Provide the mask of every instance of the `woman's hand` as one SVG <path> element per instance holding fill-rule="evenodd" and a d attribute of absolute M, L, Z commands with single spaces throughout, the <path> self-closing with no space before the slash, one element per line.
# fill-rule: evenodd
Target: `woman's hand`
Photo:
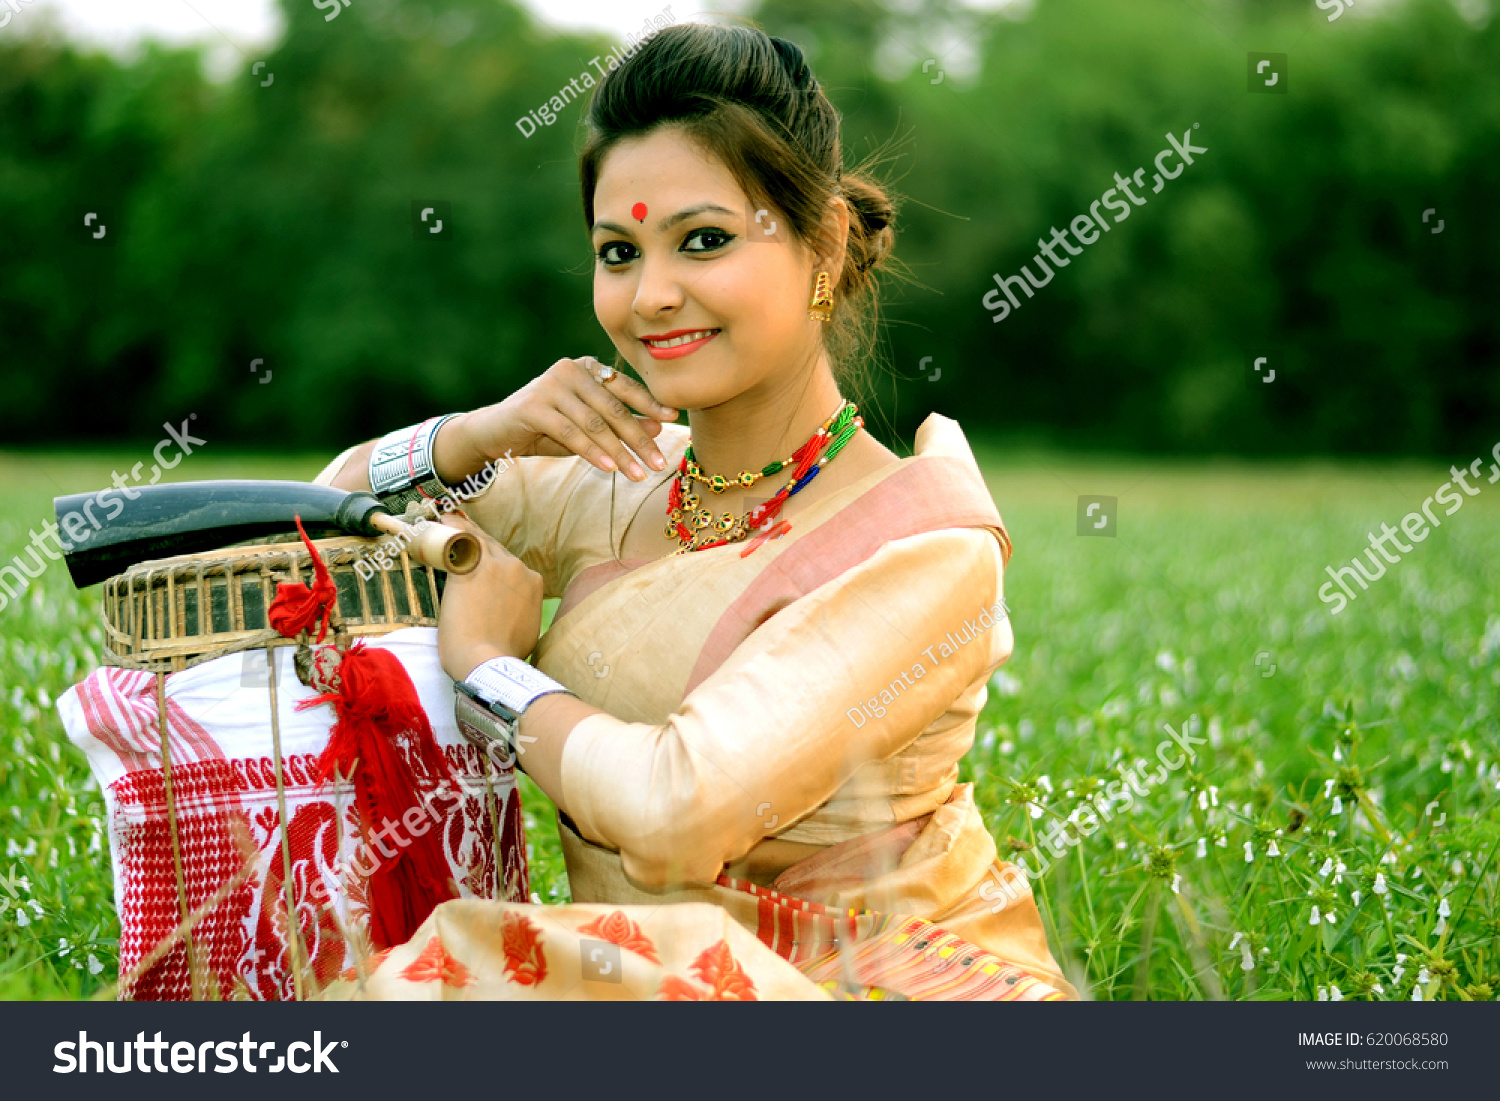
<path fill-rule="evenodd" d="M 473 522 L 450 514 L 442 518 L 443 523 L 471 533 L 481 541 L 483 554 L 477 567 L 470 574 L 448 574 L 439 612 L 439 654 L 443 668 L 454 681 L 461 680 L 482 662 L 494 657 L 510 655 L 525 660 L 535 647 L 540 636 L 543 584 L 541 576 L 529 568 Z"/>
<path fill-rule="evenodd" d="M 468 446 L 493 459 L 505 455 L 579 455 L 603 471 L 620 470 L 636 482 L 649 476 L 637 459 L 659 472 L 667 463 L 654 441 L 665 421 L 675 421 L 679 411 L 661 404 L 643 384 L 618 371 L 606 386 L 596 379 L 602 364 L 592 357 L 562 359 L 502 402 L 467 414 L 462 423 Z"/>

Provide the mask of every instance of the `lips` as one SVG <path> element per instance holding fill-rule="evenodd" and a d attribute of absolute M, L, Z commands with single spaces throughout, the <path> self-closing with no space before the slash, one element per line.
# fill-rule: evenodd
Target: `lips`
<path fill-rule="evenodd" d="M 702 329 L 692 330 L 682 329 L 663 334 L 656 334 L 640 338 L 651 356 L 658 359 L 675 358 L 690 354 L 703 346 L 716 337 L 721 330 L 717 329 Z"/>

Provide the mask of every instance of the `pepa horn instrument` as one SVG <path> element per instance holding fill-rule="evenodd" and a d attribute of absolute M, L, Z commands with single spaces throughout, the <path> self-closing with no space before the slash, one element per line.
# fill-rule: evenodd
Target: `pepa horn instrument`
<path fill-rule="evenodd" d="M 374 494 L 300 482 L 255 480 L 216 480 L 138 487 L 128 491 L 110 489 L 55 498 L 56 518 L 63 538 L 74 545 L 63 557 L 75 586 L 82 589 L 113 577 L 143 561 L 216 549 L 235 543 L 288 532 L 299 516 L 310 538 L 341 536 L 401 536 L 408 554 L 421 564 L 450 573 L 469 573 L 481 558 L 481 543 L 469 533 L 425 520 L 413 525 L 394 515 Z"/>

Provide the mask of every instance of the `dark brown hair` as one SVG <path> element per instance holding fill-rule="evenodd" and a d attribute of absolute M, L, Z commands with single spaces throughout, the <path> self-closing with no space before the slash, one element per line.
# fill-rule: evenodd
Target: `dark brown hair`
<path fill-rule="evenodd" d="M 839 117 L 795 44 L 750 27 L 690 23 L 670 26 L 641 45 L 633 55 L 603 77 L 588 106 L 586 142 L 579 156 L 585 226 L 593 226 L 595 190 L 604 156 L 622 139 L 640 136 L 665 124 L 679 125 L 696 144 L 723 163 L 755 205 L 770 204 L 784 213 L 793 237 L 812 248 L 827 244 L 823 222 L 831 197 L 842 196 L 851 212 L 844 264 L 836 282 L 834 310 L 827 334 L 828 353 L 841 386 L 859 393 L 866 388 L 865 357 L 872 344 L 878 312 L 874 271 L 893 250 L 895 209 L 882 184 L 859 170 L 843 171 Z"/>

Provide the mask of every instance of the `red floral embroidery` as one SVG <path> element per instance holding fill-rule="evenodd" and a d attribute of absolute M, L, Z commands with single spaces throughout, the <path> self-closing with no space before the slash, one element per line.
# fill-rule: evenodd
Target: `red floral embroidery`
<path fill-rule="evenodd" d="M 437 936 L 433 936 L 419 956 L 399 973 L 402 978 L 412 982 L 423 982 L 440 981 L 449 986 L 462 987 L 474 984 L 475 979 L 463 965 L 446 951 Z"/>
<path fill-rule="evenodd" d="M 579 927 L 578 934 L 594 937 L 619 946 L 658 964 L 662 963 L 653 943 L 644 933 L 639 925 L 630 920 L 624 912 L 617 910 Z"/>
<path fill-rule="evenodd" d="M 690 967 L 697 977 L 712 989 L 705 994 L 691 983 L 675 975 L 667 975 L 657 993 L 658 1000 L 738 1000 L 751 1001 L 758 1000 L 753 981 L 733 957 L 726 939 L 722 940 L 700 954 Z"/>
<path fill-rule="evenodd" d="M 657 999 L 669 1001 L 698 1001 L 705 1000 L 705 995 L 693 984 L 675 975 L 668 974 L 663 981 L 658 991 Z"/>
<path fill-rule="evenodd" d="M 505 959 L 505 971 L 512 980 L 522 985 L 531 986 L 540 984 L 546 978 L 547 966 L 541 943 L 541 929 L 523 914 L 512 911 L 507 911 L 501 914 L 502 942 Z"/>
<path fill-rule="evenodd" d="M 366 959 L 364 965 L 366 975 L 373 975 L 394 949 L 388 948 L 369 955 Z M 348 981 L 358 981 L 359 975 L 359 968 L 355 966 L 343 971 L 340 977 Z"/>
<path fill-rule="evenodd" d="M 733 957 L 726 939 L 721 941 L 707 949 L 696 958 L 691 969 L 700 979 L 712 988 L 711 1000 L 758 1000 L 753 981 Z"/>

